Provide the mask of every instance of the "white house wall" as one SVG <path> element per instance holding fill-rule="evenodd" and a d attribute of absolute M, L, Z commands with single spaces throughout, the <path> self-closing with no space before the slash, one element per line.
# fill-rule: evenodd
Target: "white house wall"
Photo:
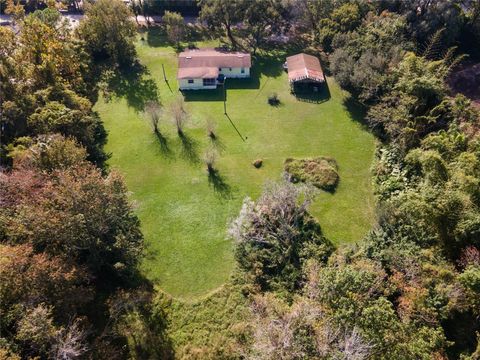
<path fill-rule="evenodd" d="M 243 68 L 244 69 L 244 73 L 241 72 L 242 68 L 234 68 L 222 67 L 223 68 L 219 68 L 219 73 L 224 75 L 225 77 L 230 78 L 245 78 L 250 76 L 250 68 Z"/>
<path fill-rule="evenodd" d="M 187 79 L 179 79 L 179 88 L 182 90 L 186 90 L 207 89 L 215 89 L 217 85 L 208 86 L 204 86 L 203 83 L 203 79 L 199 78 L 201 79 L 193 79 L 193 83 L 189 83 Z"/>
<path fill-rule="evenodd" d="M 216 85 L 206 86 L 203 85 L 203 79 L 199 78 L 189 80 L 193 80 L 193 84 L 188 82 L 189 79 L 178 79 L 179 85 L 180 90 L 187 90 L 210 89 L 216 89 Z M 220 68 L 219 73 L 224 75 L 227 78 L 246 78 L 250 77 L 250 68 L 244 68 L 244 73 L 241 72 L 242 68 Z"/>

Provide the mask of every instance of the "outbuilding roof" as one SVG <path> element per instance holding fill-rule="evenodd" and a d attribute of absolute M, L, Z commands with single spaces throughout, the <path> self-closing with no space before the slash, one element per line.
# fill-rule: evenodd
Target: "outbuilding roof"
<path fill-rule="evenodd" d="M 249 53 L 239 52 L 230 52 L 213 49 L 197 49 L 185 51 L 179 54 L 177 79 L 205 78 L 213 78 L 218 76 L 219 71 L 218 69 L 223 67 L 228 68 L 251 68 L 251 57 Z"/>
<path fill-rule="evenodd" d="M 325 80 L 323 72 L 318 58 L 314 56 L 303 53 L 295 55 L 287 57 L 288 78 L 290 82 L 294 82 L 303 80 L 308 79 L 319 82 L 324 82 Z"/>

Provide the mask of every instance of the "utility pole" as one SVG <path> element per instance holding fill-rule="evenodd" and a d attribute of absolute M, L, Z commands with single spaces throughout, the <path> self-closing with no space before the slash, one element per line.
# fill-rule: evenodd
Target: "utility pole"
<path fill-rule="evenodd" d="M 224 115 L 227 115 L 226 98 L 227 96 L 226 81 L 226 78 L 224 78 L 224 85 L 223 83 L 224 91 Z"/>

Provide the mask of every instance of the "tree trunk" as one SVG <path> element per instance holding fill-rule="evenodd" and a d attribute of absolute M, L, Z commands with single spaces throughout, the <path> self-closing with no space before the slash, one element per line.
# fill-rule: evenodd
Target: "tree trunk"
<path fill-rule="evenodd" d="M 147 27 L 151 26 L 150 25 L 150 22 L 148 14 L 145 10 L 145 2 L 143 0 L 139 0 L 141 11 L 143 16 L 144 16 Z"/>
<path fill-rule="evenodd" d="M 231 25 L 227 23 L 225 25 L 227 36 L 229 39 L 231 43 L 233 48 L 235 49 L 239 46 L 238 45 L 236 41 L 233 36 L 231 29 Z"/>

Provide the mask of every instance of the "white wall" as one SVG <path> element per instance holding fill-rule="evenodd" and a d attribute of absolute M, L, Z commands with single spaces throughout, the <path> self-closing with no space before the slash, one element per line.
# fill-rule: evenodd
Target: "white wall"
<path fill-rule="evenodd" d="M 180 79 L 178 80 L 179 84 L 179 88 L 182 90 L 186 90 L 189 89 L 193 90 L 198 89 L 215 89 L 217 85 L 207 86 L 203 86 L 203 79 L 193 79 L 194 82 L 190 84 L 189 82 L 188 84 L 188 79 Z"/>
<path fill-rule="evenodd" d="M 250 68 L 243 68 L 245 72 L 241 74 L 241 68 L 234 68 L 222 67 L 219 71 L 219 73 L 225 75 L 225 77 L 230 78 L 242 78 L 249 77 L 250 75 Z"/>
<path fill-rule="evenodd" d="M 180 90 L 185 90 L 208 89 L 215 89 L 217 85 L 209 86 L 203 86 L 203 79 L 192 79 L 195 81 L 192 83 L 188 83 L 188 79 L 178 79 Z M 245 72 L 243 73 L 241 72 L 241 68 L 231 68 L 220 68 L 223 70 L 218 71 L 227 78 L 246 78 L 250 77 L 250 68 L 244 68 Z"/>

